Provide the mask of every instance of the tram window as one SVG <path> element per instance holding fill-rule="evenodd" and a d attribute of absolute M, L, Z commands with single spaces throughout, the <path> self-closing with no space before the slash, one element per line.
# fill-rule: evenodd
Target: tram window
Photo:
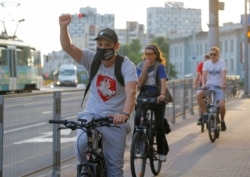
<path fill-rule="evenodd" d="M 17 50 L 16 54 L 17 58 L 17 65 L 20 66 L 27 66 L 27 57 L 23 51 L 21 50 Z"/>
<path fill-rule="evenodd" d="M 30 66 L 34 66 L 35 58 L 36 58 L 36 54 L 34 50 L 31 50 L 31 54 L 29 59 L 28 60 L 28 65 Z"/>
<path fill-rule="evenodd" d="M 7 50 L 0 48 L 0 65 L 7 65 Z"/>

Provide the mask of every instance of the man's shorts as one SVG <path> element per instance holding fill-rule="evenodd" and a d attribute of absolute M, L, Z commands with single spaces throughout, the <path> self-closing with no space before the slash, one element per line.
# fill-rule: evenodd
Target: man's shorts
<path fill-rule="evenodd" d="M 215 98 L 217 101 L 221 101 L 225 100 L 225 91 L 218 86 L 215 87 L 214 86 L 207 86 L 208 90 L 207 88 L 205 95 L 207 95 L 208 94 L 209 96 L 209 87 L 212 88 L 210 87 L 214 87 L 214 88 L 215 90 Z"/>

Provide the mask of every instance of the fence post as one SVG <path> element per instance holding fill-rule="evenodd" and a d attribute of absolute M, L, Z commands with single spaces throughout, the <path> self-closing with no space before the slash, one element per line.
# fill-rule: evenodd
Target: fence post
<path fill-rule="evenodd" d="M 176 98 L 175 100 L 176 96 L 176 92 L 175 87 L 176 89 L 175 84 L 176 86 L 175 81 L 173 81 L 172 92 L 173 90 L 172 94 L 173 92 L 172 96 L 174 101 L 173 100 L 172 106 L 173 104 L 172 109 L 172 119 L 171 121 L 174 125 L 175 121 L 175 102 Z"/>
<path fill-rule="evenodd" d="M 189 87 L 187 87 L 191 89 L 190 94 L 191 94 L 190 97 L 190 114 L 193 115 L 194 115 L 194 108 L 193 110 L 194 105 L 194 101 L 193 97 L 194 99 L 193 95 L 194 97 L 193 93 L 194 95 L 192 85 L 192 79 L 190 79 L 189 82 Z"/>
<path fill-rule="evenodd" d="M 4 130 L 3 132 L 4 128 L 3 126 L 4 116 L 4 96 L 2 95 L 0 95 L 0 176 L 2 177 L 3 175 L 3 142 Z"/>
<path fill-rule="evenodd" d="M 182 118 L 185 119 L 186 119 L 186 102 L 187 98 L 186 100 L 187 96 L 186 83 L 186 79 L 184 79 L 183 82 L 183 100 L 182 105 L 183 103 L 182 107 L 183 109 L 182 114 Z"/>
<path fill-rule="evenodd" d="M 60 177 L 60 171 L 61 151 L 61 143 L 60 139 L 61 135 L 59 130 L 58 132 L 58 128 L 61 126 L 58 124 L 53 124 L 53 166 L 52 177 Z M 53 119 L 56 120 L 60 120 L 61 118 L 61 93 L 60 91 L 57 91 L 55 92 L 54 93 L 53 115 Z"/>

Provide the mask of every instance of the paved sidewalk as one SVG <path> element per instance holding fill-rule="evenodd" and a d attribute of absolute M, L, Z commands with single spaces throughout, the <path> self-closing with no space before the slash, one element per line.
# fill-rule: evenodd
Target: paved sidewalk
<path fill-rule="evenodd" d="M 228 101 L 226 119 L 227 128 L 226 132 L 221 132 L 220 137 L 213 143 L 210 141 L 207 130 L 201 134 L 200 127 L 196 123 L 198 115 L 187 115 L 187 118 L 183 120 L 181 117 L 178 117 L 175 124 L 171 125 L 172 132 L 167 137 L 170 147 L 170 151 L 167 158 L 167 162 L 163 163 L 161 172 L 158 177 L 220 177 L 224 176 L 227 177 L 250 177 L 250 109 L 248 108 L 250 105 L 250 99 L 235 99 L 237 100 Z M 73 160 L 62 165 L 60 177 L 76 177 L 75 167 L 77 161 Z M 125 177 L 131 177 L 129 161 L 129 147 L 127 147 L 125 158 L 125 164 L 124 169 L 125 173 Z M 51 177 L 52 170 L 33 175 L 37 177 Z M 147 164 L 146 171 L 145 177 L 152 177 L 149 164 Z"/>

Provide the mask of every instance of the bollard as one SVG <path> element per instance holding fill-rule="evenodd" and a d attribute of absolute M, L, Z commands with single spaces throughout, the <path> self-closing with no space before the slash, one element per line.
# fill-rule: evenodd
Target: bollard
<path fill-rule="evenodd" d="M 4 108 L 3 110 L 4 104 L 4 96 L 2 95 L 0 95 L 0 176 L 2 177 L 3 175 L 3 142 L 4 130 L 3 132 L 4 128 L 3 126 L 4 114 Z"/>
<path fill-rule="evenodd" d="M 53 124 L 53 167 L 52 176 L 50 177 L 60 177 L 60 169 L 61 153 L 60 149 L 61 151 L 60 131 L 58 131 L 58 128 L 61 126 L 58 124 Z M 54 93 L 54 102 L 53 107 L 54 105 L 53 114 L 53 119 L 56 120 L 61 120 L 61 92 L 57 91 L 55 92 Z"/>

